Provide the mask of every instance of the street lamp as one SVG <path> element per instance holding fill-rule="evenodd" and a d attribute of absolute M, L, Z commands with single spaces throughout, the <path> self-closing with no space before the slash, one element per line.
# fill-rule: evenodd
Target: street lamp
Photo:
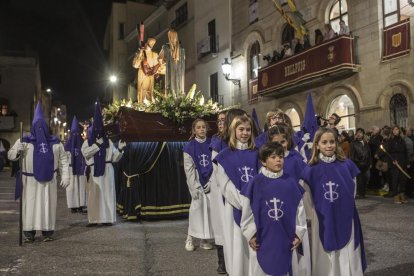
<path fill-rule="evenodd" d="M 113 84 L 117 82 L 117 76 L 115 75 L 111 75 L 109 78 L 110 82 Z"/>
<path fill-rule="evenodd" d="M 231 81 L 234 85 L 238 85 L 240 88 L 241 84 L 241 80 L 239 79 L 230 78 L 231 70 L 231 64 L 228 60 L 228 58 L 225 58 L 223 63 L 222 64 L 222 71 L 224 76 L 227 81 Z"/>

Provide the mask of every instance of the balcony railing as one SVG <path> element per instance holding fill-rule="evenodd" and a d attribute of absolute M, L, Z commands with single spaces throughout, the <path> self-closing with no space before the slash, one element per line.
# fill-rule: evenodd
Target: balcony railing
<path fill-rule="evenodd" d="M 208 36 L 204 38 L 197 43 L 197 51 L 198 59 L 200 59 L 208 55 L 218 53 L 219 51 L 219 39 L 218 35 L 214 36 Z"/>
<path fill-rule="evenodd" d="M 224 96 L 222 95 L 214 95 L 210 98 L 212 98 L 213 102 L 216 102 L 220 105 L 224 105 Z"/>
<path fill-rule="evenodd" d="M 357 55 L 354 41 L 354 37 L 346 36 L 340 36 L 310 48 L 300 53 L 288 58 L 280 60 L 259 70 L 258 81 L 258 96 L 274 96 L 278 97 L 300 91 L 319 84 L 320 85 L 341 78 L 345 78 L 359 71 L 359 66 L 356 60 Z"/>

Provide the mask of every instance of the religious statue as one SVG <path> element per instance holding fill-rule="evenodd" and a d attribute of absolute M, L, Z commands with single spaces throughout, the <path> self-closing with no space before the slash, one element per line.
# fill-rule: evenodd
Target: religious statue
<path fill-rule="evenodd" d="M 177 33 L 174 29 L 170 29 L 168 32 L 169 43 L 163 45 L 162 49 L 159 55 L 159 60 L 162 65 L 160 73 L 165 75 L 165 92 L 168 93 L 169 92 L 180 93 L 184 92 L 185 61 L 185 53 L 184 48 L 180 47 L 180 44 Z"/>
<path fill-rule="evenodd" d="M 138 103 L 143 103 L 145 99 L 152 101 L 153 97 L 154 83 L 154 79 L 156 75 L 160 73 L 160 65 L 161 65 L 158 61 L 158 54 L 152 51 L 152 49 L 156 42 L 156 38 L 148 38 L 146 44 L 136 54 L 133 60 L 133 67 L 138 69 L 137 88 L 138 96 L 137 94 Z"/>

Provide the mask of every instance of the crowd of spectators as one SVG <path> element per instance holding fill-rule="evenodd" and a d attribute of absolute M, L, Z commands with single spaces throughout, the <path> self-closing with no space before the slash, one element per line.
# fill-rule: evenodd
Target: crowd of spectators
<path fill-rule="evenodd" d="M 357 165 L 361 172 L 357 177 L 357 198 L 365 198 L 367 188 L 376 189 L 380 189 L 382 195 L 393 198 L 395 203 L 406 203 L 408 198 L 413 198 L 414 178 L 414 140 L 413 129 L 407 129 L 394 125 L 393 127 L 385 126 L 381 128 L 374 126 L 367 132 L 362 128 L 357 128 L 354 135 L 346 131 L 342 131 L 338 136 L 339 142 L 346 156 L 352 160 Z"/>
<path fill-rule="evenodd" d="M 285 41 L 282 45 L 281 49 L 273 51 L 273 55 L 266 55 L 262 58 L 270 63 L 273 63 L 278 61 L 292 56 L 301 52 L 306 49 L 310 48 L 311 46 L 309 35 L 304 35 L 303 38 L 294 38 L 290 41 Z M 331 24 L 324 24 L 324 33 L 319 29 L 315 29 L 315 40 L 314 45 L 318 45 L 339 35 L 350 35 L 350 31 L 348 26 L 346 24 L 342 19 L 339 23 L 340 28 L 339 33 L 335 33 L 335 32 L 332 28 Z"/>

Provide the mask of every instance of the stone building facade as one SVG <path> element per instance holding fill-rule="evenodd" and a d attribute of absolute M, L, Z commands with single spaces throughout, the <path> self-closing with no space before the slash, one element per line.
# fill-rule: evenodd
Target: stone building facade
<path fill-rule="evenodd" d="M 239 96 L 233 100 L 242 103 L 243 107 L 248 110 L 255 107 L 262 122 L 268 110 L 279 108 L 288 113 L 297 126 L 302 122 L 305 111 L 306 97 L 309 91 L 312 95 L 316 112 L 325 118 L 334 111 L 344 117 L 340 124 L 341 129 L 353 129 L 357 127 L 369 128 L 373 125 L 383 126 L 397 123 L 403 126 L 413 126 L 414 69 L 411 65 L 414 60 L 408 49 L 405 54 L 397 58 L 384 59 L 385 36 L 384 27 L 389 28 L 408 19 L 408 26 L 412 28 L 413 22 L 409 20 L 414 11 L 407 1 L 397 1 L 373 0 L 365 1 L 349 0 L 295 1 L 298 9 L 306 22 L 305 26 L 309 31 L 311 44 L 314 44 L 314 30 L 323 28 L 325 23 L 331 23 L 335 30 L 339 31 L 339 18 L 345 20 L 354 37 L 356 60 L 354 73 L 340 79 L 331 79 L 327 76 L 319 76 L 323 81 L 318 84 L 310 82 L 290 92 L 283 93 L 276 89 L 265 96 L 259 96 L 253 102 L 249 96 L 249 82 L 252 78 L 250 74 L 253 66 L 251 57 L 252 47 L 259 45 L 259 67 L 265 68 L 268 63 L 261 58 L 275 50 L 280 50 L 286 25 L 284 18 L 278 13 L 270 0 L 260 0 L 256 1 L 234 1 L 232 6 L 233 12 L 232 58 L 233 70 L 240 72 L 241 86 Z M 249 9 L 254 3 L 258 17 L 253 23 L 248 20 Z M 408 31 L 407 40 L 412 43 L 414 36 Z M 284 4 L 283 8 L 288 12 L 289 6 Z"/>

